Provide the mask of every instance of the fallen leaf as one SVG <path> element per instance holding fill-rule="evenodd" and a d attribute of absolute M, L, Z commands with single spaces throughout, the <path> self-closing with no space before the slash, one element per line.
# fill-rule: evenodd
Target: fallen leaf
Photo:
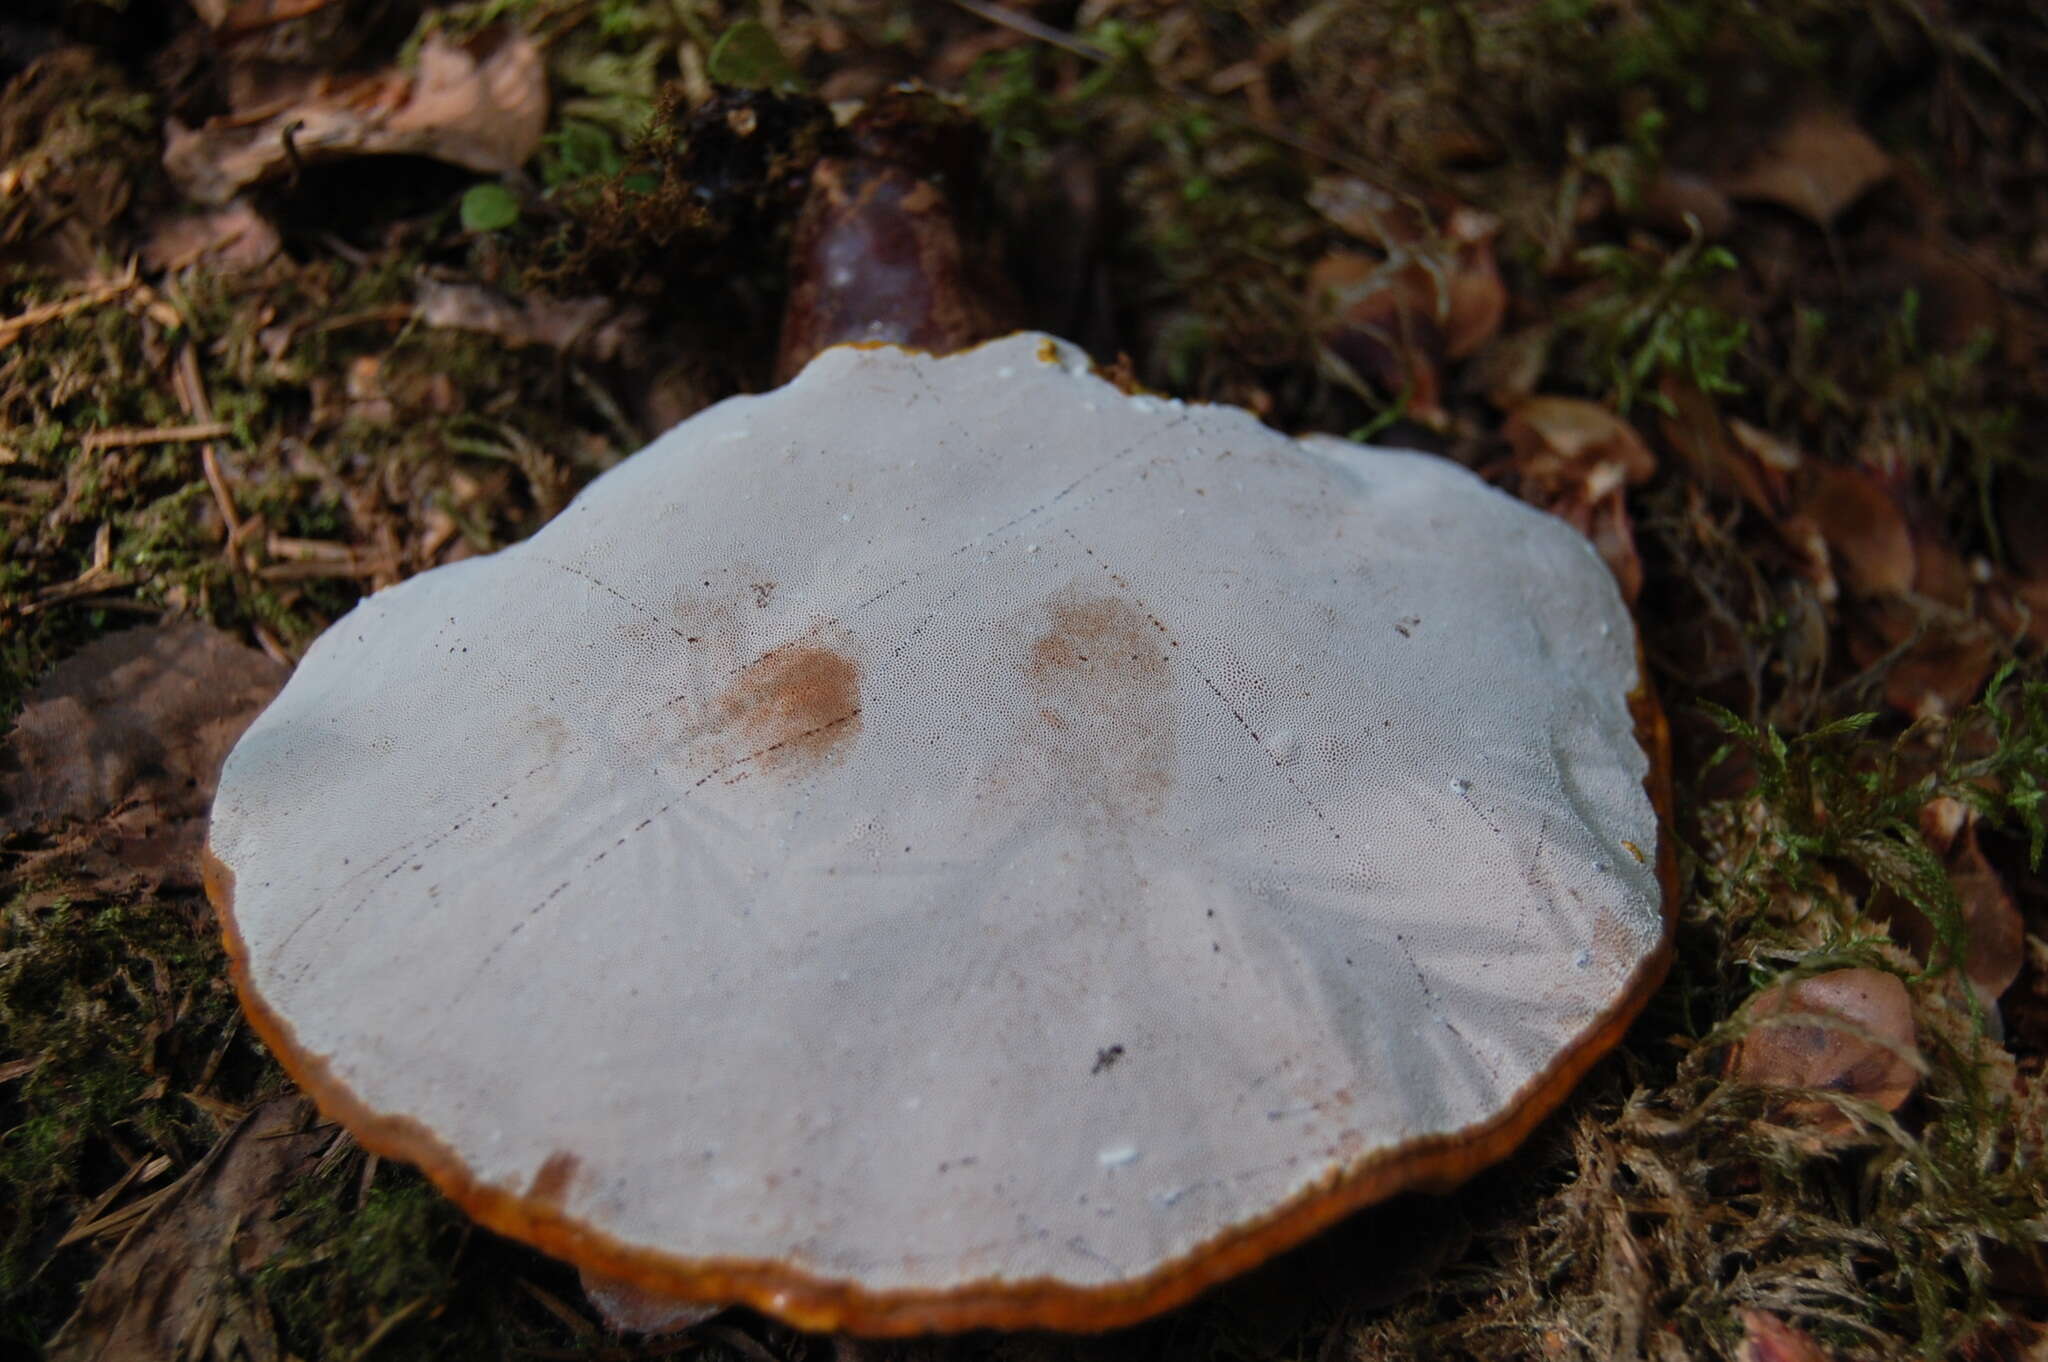
<path fill-rule="evenodd" d="M 184 214 L 159 221 L 151 230 L 141 246 L 142 263 L 151 271 L 178 270 L 198 263 L 227 274 L 249 273 L 261 268 L 277 255 L 283 246 L 277 229 L 245 200 L 237 198 L 222 208 L 195 214 Z"/>
<path fill-rule="evenodd" d="M 1439 296 L 1435 277 L 1414 262 L 1398 267 L 1359 252 L 1339 251 L 1328 254 L 1311 267 L 1308 287 L 1315 311 L 1325 319 L 1321 340 L 1326 361 L 1348 382 L 1363 385 L 1379 396 L 1402 401 L 1408 415 L 1427 424 L 1444 420 L 1438 366 L 1445 353 L 1444 331 L 1438 319 Z"/>
<path fill-rule="evenodd" d="M 1963 942 L 1962 971 L 1988 1006 L 1996 1002 L 2020 975 L 2025 956 L 2025 924 L 2018 908 L 2000 876 L 1980 848 L 1973 814 L 1966 816 L 1959 831 L 1946 846 L 1938 836 L 1930 837 L 1941 854 L 1961 909 Z M 1891 934 L 1925 964 L 1935 964 L 1937 935 L 1931 922 L 1914 906 L 1886 890 L 1873 897 L 1873 912 L 1889 919 Z M 1923 812 L 1923 827 L 1936 815 Z"/>
<path fill-rule="evenodd" d="M 1641 219 L 1674 235 L 1691 236 L 1695 229 L 1704 240 L 1713 240 L 1725 235 L 1733 224 L 1734 211 L 1726 196 L 1707 177 L 1683 171 L 1667 170 L 1658 175 L 1643 193 L 1636 212 Z"/>
<path fill-rule="evenodd" d="M 1430 229 L 1429 215 L 1420 204 L 1410 198 L 1399 196 L 1356 177 L 1332 175 L 1315 178 L 1306 196 L 1307 201 L 1323 218 L 1358 240 L 1389 253 L 1416 245 L 1428 236 Z"/>
<path fill-rule="evenodd" d="M 1766 459 L 1757 445 L 1743 434 L 1754 429 L 1742 423 L 1725 421 L 1717 404 L 1696 385 L 1668 373 L 1660 382 L 1659 390 L 1669 407 L 1658 423 L 1665 443 L 1678 453 L 1697 480 L 1716 493 L 1737 495 L 1774 524 L 1784 516 L 1789 506 L 1788 474 L 1799 461 L 1790 446 L 1773 441 L 1768 448 L 1773 458 Z"/>
<path fill-rule="evenodd" d="M 131 630 L 106 636 L 59 665 L 30 695 L 14 728 L 0 748 L 0 837 L 35 829 L 54 834 L 66 824 L 86 824 L 87 841 L 151 882 L 195 886 L 199 883 L 197 857 L 218 770 L 229 749 L 285 680 L 283 667 L 211 626 L 188 622 Z"/>
<path fill-rule="evenodd" d="M 2003 641 L 1988 625 L 1973 617 L 1925 600 L 1886 596 L 1869 600 L 1845 617 L 1850 657 L 1860 666 L 1882 668 L 1882 691 L 1887 705 L 1915 719 L 1941 718 L 1955 713 L 1978 695 L 2003 651 Z"/>
<path fill-rule="evenodd" d="M 264 1362 L 281 1356 L 267 1308 L 247 1279 L 284 1243 L 278 1216 L 281 1195 L 296 1178 L 309 1171 L 333 1136 L 332 1129 L 311 1128 L 313 1105 L 301 1096 L 265 1102 L 224 1135 L 201 1161 L 170 1187 L 101 1267 L 47 1350 L 52 1362 L 148 1362 L 187 1357 L 243 1358 Z"/>
<path fill-rule="evenodd" d="M 1656 459 L 1633 426 L 1605 406 L 1579 398 L 1536 396 L 1514 407 L 1502 431 L 1512 449 L 1516 489 L 1523 499 L 1562 518 L 1586 534 L 1616 577 L 1626 601 L 1632 604 L 1641 592 L 1643 573 L 1624 496 L 1624 487 L 1645 481 L 1655 472 Z"/>
<path fill-rule="evenodd" d="M 1831 1362 L 1830 1355 L 1801 1329 L 1769 1313 L 1745 1308 L 1740 1315 L 1744 1328 L 1744 1338 L 1737 1356 L 1739 1362 Z"/>
<path fill-rule="evenodd" d="M 2006 330 L 2006 303 L 1995 280 L 1997 266 L 1974 259 L 1964 248 L 1940 236 L 1920 237 L 1894 232 L 1877 237 L 1866 284 L 1877 297 L 1900 298 L 1911 292 L 1917 300 L 1917 332 L 1923 343 L 1937 351 L 1954 352 L 1979 341 L 1995 342 Z"/>
<path fill-rule="evenodd" d="M 1867 596 L 1897 596 L 1912 590 L 1918 568 L 1913 536 L 1893 494 L 1876 475 L 1860 468 L 1845 468 L 1808 460 L 1802 473 L 1798 510 L 1820 529 L 1844 583 L 1854 592 Z"/>
<path fill-rule="evenodd" d="M 2048 1327 L 2021 1315 L 2008 1315 L 1980 1323 L 1954 1344 L 1949 1355 L 1957 1362 L 2039 1362 L 2048 1355 Z M 2012 1251 L 1994 1242 L 1987 1247 L 1986 1257 L 1995 1261 L 2010 1256 Z"/>
<path fill-rule="evenodd" d="M 420 281 L 416 294 L 418 319 L 426 325 L 490 334 L 513 346 L 544 345 L 565 352 L 573 350 L 605 363 L 615 359 L 635 342 L 645 313 L 621 309 L 612 300 L 596 296 L 562 299 L 529 292 L 515 299 L 481 285 L 428 279 Z"/>
<path fill-rule="evenodd" d="M 1589 483 L 1600 493 L 1617 484 L 1639 484 L 1654 474 L 1657 461 L 1634 426 L 1600 403 L 1577 398 L 1538 395 L 1515 408 L 1502 431 L 1516 453 L 1518 473 L 1546 484 L 1573 485 Z"/>
<path fill-rule="evenodd" d="M 230 60 L 245 63 L 297 63 L 333 69 L 351 58 L 375 23 L 375 0 L 210 0 L 195 9 L 214 34 L 217 47 Z"/>
<path fill-rule="evenodd" d="M 1729 1066 L 1741 1081 L 1764 1087 L 1823 1090 L 1857 1098 L 1888 1112 L 1897 1110 L 1913 1092 L 1923 1063 L 1918 1053 L 1909 994 L 1897 976 L 1871 969 L 1854 968 L 1827 972 L 1790 985 L 1778 984 L 1757 995 L 1746 1008 L 1752 1026 L 1734 1049 Z M 1825 1133 L 1847 1133 L 1853 1120 L 1835 1103 L 1819 1098 L 1793 1098 L 1779 1105 L 1779 1119 Z"/>
<path fill-rule="evenodd" d="M 1546 366 L 1554 336 L 1554 328 L 1540 323 L 1496 336 L 1477 352 L 1464 371 L 1463 382 L 1467 389 L 1481 394 L 1498 409 L 1507 411 L 1534 396 Z"/>
<path fill-rule="evenodd" d="M 436 34 L 423 43 L 415 72 L 390 69 L 351 78 L 302 73 L 281 90 L 270 90 L 268 105 L 213 118 L 196 130 L 171 119 L 165 132 L 164 166 L 186 195 L 202 203 L 224 204 L 243 187 L 305 164 L 359 155 L 400 153 L 427 156 L 482 172 L 499 173 L 517 168 L 537 151 L 548 113 L 545 63 L 537 45 L 522 33 L 500 33 L 463 45 Z"/>
<path fill-rule="evenodd" d="M 1721 179 L 1721 188 L 1733 198 L 1771 201 L 1825 228 L 1843 211 L 1892 173 L 1890 158 L 1850 117 L 1833 107 L 1812 106 L 1796 114 L 1768 140 L 1763 150 L 1736 174 Z"/>
<path fill-rule="evenodd" d="M 2023 635 L 2038 647 L 2048 648 L 2048 579 L 2001 581 L 1999 590 L 1991 594 L 1987 604 L 1996 627 L 2009 637 Z"/>
<path fill-rule="evenodd" d="M 1442 420 L 1439 370 L 1443 362 L 1476 355 L 1497 333 L 1506 315 L 1507 294 L 1499 273 L 1493 244 L 1501 226 L 1498 218 L 1460 206 L 1445 213 L 1442 229 L 1411 230 L 1406 218 L 1398 229 L 1381 224 L 1372 234 L 1387 252 L 1383 257 L 1345 250 L 1331 252 L 1310 269 L 1309 292 L 1316 310 L 1327 320 L 1321 329 L 1325 356 L 1384 395 L 1404 397 L 1408 415 L 1432 424 Z"/>
<path fill-rule="evenodd" d="M 1446 235 L 1456 248 L 1455 262 L 1446 285 L 1443 323 L 1447 357 L 1462 360 L 1476 353 L 1496 335 L 1506 315 L 1508 296 L 1498 270 L 1494 242 L 1500 229 L 1500 220 L 1472 209 L 1459 208 L 1452 213 L 1446 227 Z"/>

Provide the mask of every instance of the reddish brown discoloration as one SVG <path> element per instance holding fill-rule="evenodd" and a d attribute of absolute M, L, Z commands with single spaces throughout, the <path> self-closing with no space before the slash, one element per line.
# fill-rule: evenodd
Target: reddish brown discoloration
<path fill-rule="evenodd" d="M 778 383 L 794 376 L 817 352 L 839 342 L 892 342 L 941 354 L 960 349 L 1001 332 L 946 198 L 930 181 L 899 165 L 862 157 L 822 159 L 813 171 L 811 189 L 796 227 L 791 256 L 791 284 L 776 371 Z"/>
<path fill-rule="evenodd" d="M 844 754 L 860 731 L 859 669 L 851 659 L 835 649 L 813 643 L 797 643 L 770 652 L 743 671 L 717 699 L 712 709 L 723 729 L 738 738 L 745 751 L 741 755 L 758 769 L 777 770 L 814 767 Z"/>
<path fill-rule="evenodd" d="M 579 1169 L 580 1162 L 576 1156 L 564 1150 L 558 1150 L 545 1160 L 536 1174 L 527 1194 L 528 1199 L 545 1205 L 558 1206 L 562 1204 L 569 1188 Z"/>
<path fill-rule="evenodd" d="M 1036 702 L 1021 745 L 1030 764 L 1040 768 L 1054 798 L 1071 807 L 1091 807 L 1120 816 L 1155 814 L 1172 788 L 1178 755 L 1177 710 L 1169 656 L 1143 611 L 1121 597 L 1090 595 L 1072 586 L 1046 603 L 1044 622 L 1024 661 L 1024 678 Z"/>

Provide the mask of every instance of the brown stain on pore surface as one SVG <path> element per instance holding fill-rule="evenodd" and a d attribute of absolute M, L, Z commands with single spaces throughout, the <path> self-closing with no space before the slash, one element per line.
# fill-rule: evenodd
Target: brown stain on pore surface
<path fill-rule="evenodd" d="M 571 1183 L 578 1172 L 580 1161 L 574 1154 L 564 1150 L 558 1150 L 545 1160 L 537 1171 L 527 1195 L 531 1201 L 556 1207 L 562 1204 Z"/>
<path fill-rule="evenodd" d="M 1089 594 L 1077 584 L 1054 595 L 1044 606 L 1044 626 L 1029 647 L 1022 670 L 1033 699 L 1020 748 L 1048 785 L 1044 793 L 1066 807 L 1091 807 L 1116 817 L 1156 815 L 1174 785 L 1178 753 L 1178 704 L 1165 637 L 1139 608 L 1124 598 Z"/>
<path fill-rule="evenodd" d="M 810 770 L 844 754 L 860 733 L 860 673 L 855 661 L 833 648 L 814 643 L 798 643 L 775 649 L 748 666 L 718 695 L 711 709 L 722 729 L 739 740 L 740 758 L 763 770 Z"/>

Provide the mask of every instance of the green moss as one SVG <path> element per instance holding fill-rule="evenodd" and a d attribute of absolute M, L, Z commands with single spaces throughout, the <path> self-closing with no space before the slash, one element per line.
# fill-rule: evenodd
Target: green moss
<path fill-rule="evenodd" d="M 164 1153 L 182 1168 L 212 1144 L 219 1128 L 185 1097 L 238 1023 L 217 941 L 192 913 L 161 900 L 105 901 L 54 897 L 46 885 L 20 888 L 0 914 L 0 1063 L 27 1058 L 39 1061 L 31 1072 L 0 1089 L 0 1293 L 19 1328 L 40 1321 L 15 1341 L 33 1344 L 69 1307 L 66 1286 L 88 1249 L 66 1249 L 70 1269 L 50 1263 L 57 1236 L 131 1160 Z"/>
<path fill-rule="evenodd" d="M 283 1207 L 289 1234 L 285 1249 L 257 1272 L 256 1284 L 276 1314 L 281 1338 L 294 1352 L 307 1357 L 349 1357 L 376 1339 L 380 1359 L 500 1357 L 509 1338 L 474 1297 L 479 1282 L 463 1283 L 473 1232 L 466 1218 L 411 1169 L 384 1167 L 358 1197 L 364 1161 L 358 1153 L 326 1163 L 326 1171 L 304 1177 L 287 1192 Z"/>
<path fill-rule="evenodd" d="M 1588 247 L 1578 259 L 1605 283 L 1597 295 L 1562 320 L 1560 330 L 1567 343 L 1578 343 L 1583 380 L 1623 414 L 1643 400 L 1669 415 L 1675 408 L 1655 387 L 1667 375 L 1717 397 L 1742 393 L 1743 387 L 1732 375 L 1732 364 L 1748 340 L 1749 324 L 1720 310 L 1706 294 L 1712 277 L 1737 266 L 1731 252 L 1695 241 L 1659 259 L 1619 246 Z"/>

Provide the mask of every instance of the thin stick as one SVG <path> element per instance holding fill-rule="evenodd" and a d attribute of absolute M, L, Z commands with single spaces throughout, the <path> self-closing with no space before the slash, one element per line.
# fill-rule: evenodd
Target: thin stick
<path fill-rule="evenodd" d="M 215 421 L 177 426 L 112 428 L 91 432 L 83 437 L 82 446 L 87 453 L 110 448 L 123 448 L 164 443 L 176 443 L 209 440 L 232 434 L 234 428 L 226 422 Z"/>
<path fill-rule="evenodd" d="M 212 443 L 204 443 L 200 451 L 201 468 L 223 520 L 225 533 L 223 551 L 232 566 L 237 566 L 235 550 L 242 537 L 243 525 Z M 199 424 L 213 424 L 213 415 L 198 365 L 194 346 L 188 343 L 180 352 L 174 383 L 182 406 Z"/>
<path fill-rule="evenodd" d="M 27 331 L 46 322 L 53 321 L 113 299 L 133 288 L 139 282 L 135 262 L 131 260 L 121 277 L 78 295 L 34 308 L 15 317 L 0 321 L 0 348 L 5 348 Z"/>

